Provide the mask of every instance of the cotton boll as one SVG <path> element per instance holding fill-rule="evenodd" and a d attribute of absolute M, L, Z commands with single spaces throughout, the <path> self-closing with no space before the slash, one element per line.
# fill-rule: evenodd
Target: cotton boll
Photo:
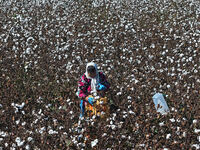
<path fill-rule="evenodd" d="M 197 122 L 197 120 L 195 118 L 193 121 L 193 124 L 196 124 Z"/>
<path fill-rule="evenodd" d="M 200 145 L 198 144 L 194 144 L 190 147 L 196 147 L 194 148 L 199 149 L 200 147 Z"/>
<path fill-rule="evenodd" d="M 198 136 L 197 139 L 200 143 L 200 136 Z"/>
<path fill-rule="evenodd" d="M 57 131 L 53 131 L 51 128 L 48 133 L 51 134 L 58 134 L 58 132 Z"/>
<path fill-rule="evenodd" d="M 118 92 L 117 95 L 121 95 L 122 93 L 123 92 Z"/>
<path fill-rule="evenodd" d="M 18 125 L 20 121 L 20 119 L 16 121 L 17 126 Z"/>
<path fill-rule="evenodd" d="M 97 145 L 98 141 L 98 139 L 93 140 L 95 141 L 91 141 L 91 146 L 92 148 Z"/>
<path fill-rule="evenodd" d="M 125 135 L 121 135 L 121 138 L 124 139 L 127 137 Z"/>
<path fill-rule="evenodd" d="M 112 130 L 115 130 L 116 129 L 116 125 L 111 125 Z"/>
<path fill-rule="evenodd" d="M 94 126 L 94 122 L 91 122 L 91 125 Z"/>
<path fill-rule="evenodd" d="M 134 79 L 134 83 L 137 84 L 139 81 L 140 80 Z"/>
<path fill-rule="evenodd" d="M 170 122 L 175 122 L 175 119 L 173 118 L 168 120 L 172 121 Z"/>
<path fill-rule="evenodd" d="M 119 129 L 122 128 L 122 124 L 124 123 L 119 123 L 118 126 Z"/>
<path fill-rule="evenodd" d="M 24 122 L 23 121 L 22 126 L 26 125 L 26 122 Z"/>
<path fill-rule="evenodd" d="M 182 59 L 182 62 L 185 62 L 186 58 L 184 56 Z"/>
<path fill-rule="evenodd" d="M 154 65 L 153 67 L 152 65 L 150 69 L 153 71 L 155 71 Z"/>
<path fill-rule="evenodd" d="M 158 70 L 162 73 L 164 70 L 162 69 Z"/>
<path fill-rule="evenodd" d="M 131 138 L 131 136 L 128 136 L 128 140 L 132 139 Z"/>
<path fill-rule="evenodd" d="M 139 60 L 137 60 L 137 63 L 140 64 L 142 62 Z"/>
<path fill-rule="evenodd" d="M 38 113 L 39 114 L 43 113 L 42 112 L 41 108 Z"/>
<path fill-rule="evenodd" d="M 176 93 L 180 94 L 180 90 L 178 89 L 177 88 Z"/>
<path fill-rule="evenodd" d="M 12 143 L 12 149 L 16 150 L 15 149 L 16 145 L 15 143 Z"/>
<path fill-rule="evenodd" d="M 132 99 L 132 97 L 130 96 L 128 96 L 127 99 Z"/>
<path fill-rule="evenodd" d="M 192 61 L 192 59 L 194 58 L 190 57 L 189 56 L 188 61 Z"/>
<path fill-rule="evenodd" d="M 110 121 L 111 126 L 113 123 L 113 121 Z"/>
<path fill-rule="evenodd" d="M 172 86 L 168 85 L 167 84 L 167 88 L 170 88 Z"/>
<path fill-rule="evenodd" d="M 186 132 L 183 132 L 182 136 L 185 137 L 186 137 Z"/>
<path fill-rule="evenodd" d="M 73 111 L 70 111 L 69 114 L 73 114 Z"/>
<path fill-rule="evenodd" d="M 175 111 L 175 108 L 173 107 L 171 107 L 171 111 Z"/>
<path fill-rule="evenodd" d="M 39 133 L 42 134 L 44 132 L 45 128 L 46 127 L 42 127 L 41 129 L 40 127 Z"/>
<path fill-rule="evenodd" d="M 123 111 L 123 114 L 127 114 L 127 112 L 125 111 Z"/>
<path fill-rule="evenodd" d="M 104 105 L 104 101 L 100 101 L 101 106 L 103 103 Z"/>
<path fill-rule="evenodd" d="M 76 144 L 79 142 L 77 141 L 75 136 L 72 140 L 73 143 Z"/>
<path fill-rule="evenodd" d="M 93 121 L 96 117 L 94 114 L 92 117 Z"/>
<path fill-rule="evenodd" d="M 171 136 L 171 134 L 167 134 L 166 137 L 166 139 L 169 139 Z"/>
<path fill-rule="evenodd" d="M 131 114 L 136 114 L 131 110 L 128 112 Z"/>
<path fill-rule="evenodd" d="M 30 150 L 30 146 L 28 145 L 26 145 L 25 148 L 26 150 Z"/>
<path fill-rule="evenodd" d="M 155 44 L 153 42 L 150 47 L 151 48 L 155 48 Z"/>
<path fill-rule="evenodd" d="M 180 135 L 180 127 L 177 127 L 177 129 L 176 134 L 179 135 Z"/>
<path fill-rule="evenodd" d="M 25 141 L 23 140 L 22 142 L 21 139 L 22 138 L 18 137 L 15 139 L 16 144 L 17 142 L 17 146 L 19 146 L 19 147 L 23 145 Z"/>
<path fill-rule="evenodd" d="M 181 118 L 185 121 L 187 121 L 187 119 L 185 117 Z"/>
<path fill-rule="evenodd" d="M 166 53 L 164 50 L 162 53 L 163 57 Z"/>
<path fill-rule="evenodd" d="M 195 133 L 199 133 L 200 131 L 200 129 L 195 129 L 194 131 Z"/>
<path fill-rule="evenodd" d="M 162 123 L 159 123 L 159 126 L 164 126 L 164 122 L 160 122 Z"/>
<path fill-rule="evenodd" d="M 6 146 L 4 147 L 8 147 L 8 143 L 3 144 Z"/>
<path fill-rule="evenodd" d="M 139 144 L 139 146 L 144 147 L 145 147 L 145 144 Z"/>
<path fill-rule="evenodd" d="M 154 59 L 154 56 L 152 55 L 150 55 L 148 56 L 151 61 L 153 57 Z"/>
<path fill-rule="evenodd" d="M 116 113 L 113 113 L 113 117 L 116 117 Z"/>
<path fill-rule="evenodd" d="M 29 142 L 33 140 L 33 138 L 32 137 L 28 137 L 27 139 Z"/>

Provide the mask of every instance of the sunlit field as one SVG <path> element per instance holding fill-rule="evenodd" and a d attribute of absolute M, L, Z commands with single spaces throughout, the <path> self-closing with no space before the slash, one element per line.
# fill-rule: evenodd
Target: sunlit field
<path fill-rule="evenodd" d="M 31 0 L 27 1 L 7 0 L 0 0 L 0 149 L 24 149 L 28 150 L 37 149 L 45 150 L 50 149 L 90 149 L 109 150 L 150 149 L 179 150 L 200 149 L 200 18 L 200 0 L 194 0 L 118 0 L 112 1 L 104 0 L 70 0 L 66 2 L 61 0 Z M 86 64 L 93 60 L 105 74 L 112 87 L 107 95 L 110 101 L 117 105 L 118 109 L 110 113 L 109 117 L 103 120 L 94 117 L 80 121 L 79 117 L 80 111 L 78 98 L 76 94 L 78 80 L 85 71 Z M 156 112 L 152 97 L 157 92 L 165 94 L 170 111 L 167 115 L 162 115 Z"/>

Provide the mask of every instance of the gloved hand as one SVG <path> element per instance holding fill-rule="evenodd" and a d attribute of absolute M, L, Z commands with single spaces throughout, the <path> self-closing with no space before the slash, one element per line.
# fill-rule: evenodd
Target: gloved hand
<path fill-rule="evenodd" d="M 97 90 L 100 90 L 101 91 L 106 89 L 106 86 L 102 85 L 104 84 L 99 83 L 97 86 Z"/>
<path fill-rule="evenodd" d="M 88 100 L 88 101 L 92 106 L 95 101 L 93 97 L 89 97 Z"/>

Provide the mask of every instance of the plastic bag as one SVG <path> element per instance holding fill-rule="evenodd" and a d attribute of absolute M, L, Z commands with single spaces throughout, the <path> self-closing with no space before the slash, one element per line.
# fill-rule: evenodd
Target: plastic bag
<path fill-rule="evenodd" d="M 167 114 L 169 112 L 169 108 L 164 98 L 163 94 L 159 93 L 156 93 L 153 97 L 153 101 L 155 105 L 155 107 L 157 111 L 158 112 L 159 112 L 163 115 Z"/>

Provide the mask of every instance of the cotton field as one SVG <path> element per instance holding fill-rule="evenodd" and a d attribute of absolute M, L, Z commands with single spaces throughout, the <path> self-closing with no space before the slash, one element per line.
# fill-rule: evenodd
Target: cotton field
<path fill-rule="evenodd" d="M 57 0 L 38 0 L 34 1 L 0 0 L 0 122 L 0 149 L 24 149 L 28 150 L 35 149 L 103 149 L 107 150 L 124 149 L 200 149 L 200 45 L 200 1 L 196 0 L 163 1 L 157 0 L 153 1 L 141 0 L 118 0 L 112 1 L 104 0 L 71 0 L 67 1 Z M 76 95 L 78 79 L 85 72 L 86 64 L 91 61 L 97 62 L 98 66 L 106 75 L 108 80 L 111 84 L 111 88 L 106 97 L 119 107 L 110 113 L 109 117 L 101 120 L 94 116 L 90 118 L 79 119 L 80 110 L 78 97 Z M 170 111 L 166 116 L 156 112 L 152 97 L 157 92 L 165 94 Z"/>

